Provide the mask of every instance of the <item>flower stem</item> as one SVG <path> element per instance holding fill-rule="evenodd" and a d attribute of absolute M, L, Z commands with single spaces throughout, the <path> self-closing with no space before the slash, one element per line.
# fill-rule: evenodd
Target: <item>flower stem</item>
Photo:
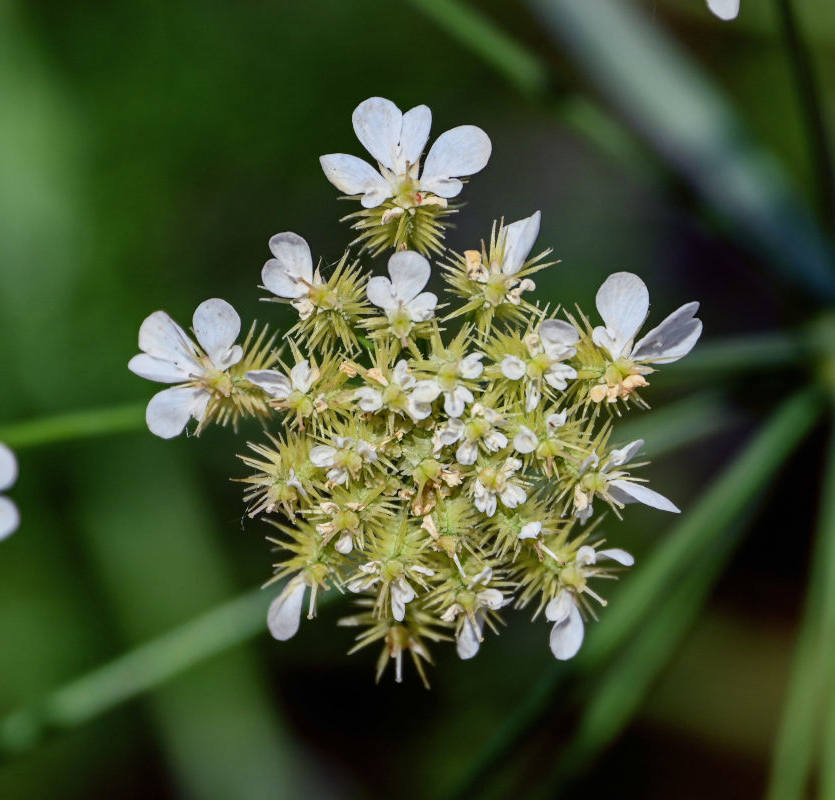
<path fill-rule="evenodd" d="M 830 714 L 823 765 L 821 797 L 832 797 L 835 790 L 835 775 L 828 759 L 832 757 L 834 729 L 832 711 L 835 707 L 833 677 L 835 673 L 835 432 L 831 437 L 827 470 L 822 488 L 819 526 L 811 561 L 811 573 L 803 617 L 795 648 L 792 671 L 782 719 L 776 741 L 767 800 L 791 800 L 804 796 L 816 754 L 818 726 L 821 712 Z M 828 696 L 828 703 L 820 702 Z"/>
<path fill-rule="evenodd" d="M 743 532 L 736 522 L 750 507 L 767 482 L 772 479 L 786 458 L 811 429 L 818 416 L 822 401 L 817 390 L 805 389 L 784 402 L 745 449 L 717 479 L 699 501 L 685 516 L 624 587 L 599 623 L 592 627 L 580 656 L 568 664 L 556 664 L 532 687 L 530 693 L 515 709 L 504 724 L 487 742 L 475 761 L 448 796 L 457 798 L 477 795 L 487 775 L 497 768 L 547 709 L 555 691 L 571 674 L 588 673 L 604 667 L 621 647 L 628 642 L 652 609 L 664 605 L 673 587 L 680 584 L 692 564 L 709 553 L 718 540 L 735 540 Z"/>
<path fill-rule="evenodd" d="M 133 403 L 106 408 L 92 409 L 72 412 L 9 424 L 0 427 L 0 441 L 15 449 L 21 449 L 71 440 L 131 432 L 141 430 L 145 425 L 144 413 L 145 405 Z"/>

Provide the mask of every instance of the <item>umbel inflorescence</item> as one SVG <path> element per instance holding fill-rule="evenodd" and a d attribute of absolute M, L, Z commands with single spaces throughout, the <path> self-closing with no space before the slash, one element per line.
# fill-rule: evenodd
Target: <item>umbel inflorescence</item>
<path fill-rule="evenodd" d="M 432 117 L 426 106 L 403 113 L 391 101 L 371 97 L 356 108 L 353 127 L 378 167 L 344 153 L 321 157 L 327 178 L 362 207 L 347 217 L 359 233 L 356 252 L 347 251 L 334 266 L 315 265 L 306 241 L 293 232 L 274 235 L 261 277 L 271 300 L 292 304 L 299 318 L 276 349 L 276 338 L 254 326 L 239 346 L 240 318 L 226 301 L 211 298 L 198 306 L 192 322 L 195 340 L 161 310 L 144 320 L 131 370 L 145 378 L 175 385 L 154 395 L 147 408 L 149 429 L 163 438 L 178 436 L 193 417 L 199 433 L 210 421 L 236 425 L 240 417 L 257 417 L 265 428 L 260 440 L 247 443 L 244 497 L 249 515 L 267 520 L 279 555 L 271 582 L 284 581 L 268 612 L 269 630 L 280 641 L 296 635 L 305 604 L 312 619 L 323 591 L 355 597 L 354 612 L 339 622 L 359 629 L 353 650 L 379 641 L 378 679 L 391 658 L 400 681 L 404 653 L 409 653 L 424 683 L 431 643 L 453 641 L 461 659 L 474 657 L 488 630 L 496 633 L 511 609 L 526 609 L 550 623 L 550 648 L 557 659 L 570 659 L 582 645 L 585 620 L 606 603 L 594 586 L 634 563 L 631 554 L 606 544 L 600 524 L 605 507 L 617 518 L 626 504 L 637 502 L 672 513 L 679 510 L 638 476 L 642 441 L 618 442 L 616 421 L 630 407 L 648 408 L 642 396 L 657 365 L 675 361 L 690 352 L 701 332 L 696 303 L 687 303 L 642 336 L 649 309 L 648 289 L 637 275 L 620 271 L 607 278 L 596 294 L 599 325 L 579 312 L 531 301 L 536 273 L 551 266 L 548 250 L 532 256 L 540 225 L 540 212 L 510 224 L 495 223 L 482 245 L 459 253 L 443 249 L 444 233 L 464 180 L 487 165 L 491 141 L 473 125 L 454 128 L 439 137 L 421 163 Z M 385 275 L 369 276 L 359 259 L 390 249 Z M 446 283 L 446 303 L 426 289 L 433 274 L 428 254 L 439 254 L 435 275 Z"/>

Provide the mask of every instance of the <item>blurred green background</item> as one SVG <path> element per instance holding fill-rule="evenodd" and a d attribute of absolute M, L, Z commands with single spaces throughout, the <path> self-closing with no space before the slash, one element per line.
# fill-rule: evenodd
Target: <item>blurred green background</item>
<path fill-rule="evenodd" d="M 698 518 L 714 550 L 684 563 L 684 577 L 706 575 L 702 594 L 647 639 L 652 667 L 630 679 L 639 629 L 601 664 L 556 667 L 547 648 L 547 626 L 514 614 L 502 637 L 488 639 L 475 662 L 460 663 L 451 648 L 439 648 L 428 694 L 410 673 L 403 685 L 373 683 L 374 649 L 347 657 L 351 631 L 335 627 L 336 602 L 288 644 L 271 641 L 262 623 L 268 597 L 246 595 L 271 573 L 265 524 L 243 518 L 237 454 L 258 429 L 210 430 L 198 440 L 158 441 L 141 427 L 142 407 L 156 388 L 127 372 L 141 319 L 161 307 L 185 325 L 198 302 L 217 295 L 232 302 L 244 317 L 289 327 L 283 307 L 259 304 L 257 286 L 269 235 L 289 229 L 306 237 L 315 254 L 333 262 L 351 237 L 338 218 L 349 210 L 322 175 L 316 158 L 327 152 L 362 153 L 349 124 L 353 107 L 371 94 L 433 108 L 433 136 L 463 122 L 481 125 L 494 141 L 491 162 L 464 190 L 465 206 L 447 240 L 458 251 L 478 244 L 495 218 L 544 213 L 540 247 L 551 246 L 562 262 L 537 280 L 541 299 L 592 309 L 595 289 L 612 270 L 635 270 L 650 285 L 654 322 L 686 300 L 701 299 L 705 351 L 664 371 L 649 394 L 666 429 L 632 417 L 630 432 L 647 432 L 654 485 L 688 512 L 779 403 L 808 381 L 809 367 L 825 359 L 793 339 L 835 295 L 829 236 L 834 221 L 826 129 L 835 127 L 835 6 L 828 0 L 744 0 L 739 20 L 722 24 L 697 0 L 534 0 L 530 3 L 356 0 L 76 3 L 0 2 L 0 296 L 0 431 L 19 452 L 21 478 L 10 494 L 22 509 L 22 529 L 0 548 L 0 798 L 173 798 L 560 797 L 576 792 L 632 798 L 754 798 L 765 792 L 790 674 L 809 566 L 828 427 L 821 423 L 766 484 L 727 492 Z M 156 656 L 122 665 L 106 692 L 149 683 L 138 696 L 83 713 L 107 675 L 56 699 L 50 691 L 240 595 L 244 598 Z M 650 510 L 631 507 L 623 525 L 607 522 L 608 541 L 636 553 L 639 566 L 610 593 L 608 614 L 677 521 Z M 108 435 L 27 444 L 16 423 L 68 411 L 117 408 Z M 652 597 L 648 621 L 673 609 L 673 586 Z M 805 703 L 833 703 L 810 689 Z M 622 716 L 592 701 L 608 697 Z"/>

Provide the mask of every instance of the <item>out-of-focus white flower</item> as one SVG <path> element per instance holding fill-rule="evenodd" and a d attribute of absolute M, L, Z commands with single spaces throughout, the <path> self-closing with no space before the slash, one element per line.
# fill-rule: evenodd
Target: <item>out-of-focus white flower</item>
<path fill-rule="evenodd" d="M 332 445 L 318 445 L 312 448 L 309 455 L 310 460 L 315 466 L 328 469 L 326 476 L 329 482 L 335 485 L 341 485 L 347 483 L 350 477 L 357 477 L 364 464 L 377 461 L 377 454 L 374 446 L 362 440 L 355 440 L 349 437 L 342 437 L 334 436 Z"/>
<path fill-rule="evenodd" d="M 628 474 L 618 469 L 632 459 L 643 446 L 644 441 L 640 439 L 632 442 L 623 448 L 612 450 L 604 463 L 600 465 L 597 455 L 593 454 L 583 461 L 579 469 L 580 479 L 575 486 L 574 499 L 574 515 L 585 523 L 593 513 L 593 499 L 597 494 L 614 506 L 621 507 L 627 504 L 638 502 L 657 509 L 675 513 L 681 512 L 668 498 L 642 484 L 628 479 Z"/>
<path fill-rule="evenodd" d="M 340 153 L 321 156 L 320 162 L 327 179 L 341 191 L 349 195 L 362 195 L 361 204 L 366 208 L 375 208 L 392 197 L 400 208 L 410 208 L 429 202 L 438 203 L 437 198 L 426 198 L 426 193 L 444 199 L 458 196 L 463 186 L 459 178 L 475 174 L 485 167 L 491 152 L 490 138 L 480 128 L 470 125 L 459 126 L 441 134 L 430 149 L 419 175 L 419 160 L 428 139 L 431 123 L 431 110 L 425 105 L 417 106 L 404 113 L 392 102 L 380 97 L 372 97 L 359 104 L 352 114 L 353 127 L 358 139 L 378 163 L 379 171 L 355 156 Z"/>
<path fill-rule="evenodd" d="M 150 431 L 161 438 L 171 438 L 180 434 L 191 417 L 199 421 L 203 417 L 213 392 L 228 395 L 233 387 L 226 371 L 243 357 L 242 348 L 235 344 L 241 325 L 239 316 L 233 307 L 225 300 L 213 298 L 200 303 L 193 316 L 193 329 L 202 350 L 197 347 L 181 327 L 164 311 L 156 311 L 144 320 L 139 330 L 139 347 L 143 352 L 133 357 L 128 365 L 129 369 L 141 377 L 157 382 L 182 384 L 155 394 L 147 405 L 146 420 Z"/>
<path fill-rule="evenodd" d="M 633 345 L 634 339 L 645 322 L 649 308 L 649 295 L 646 285 L 638 276 L 627 272 L 619 272 L 609 276 L 597 292 L 596 299 L 597 308 L 605 324 L 594 328 L 592 337 L 595 344 L 605 349 L 613 361 L 626 360 L 644 364 L 673 362 L 685 356 L 694 346 L 702 331 L 702 322 L 694 317 L 699 307 L 699 302 L 685 303 Z"/>
<path fill-rule="evenodd" d="M 433 292 L 421 292 L 429 280 L 431 273 L 430 265 L 427 259 L 415 251 L 402 251 L 392 255 L 388 262 L 388 270 L 390 277 L 376 276 L 370 279 L 367 286 L 367 294 L 369 301 L 385 312 L 395 336 L 402 339 L 408 335 L 414 323 L 424 322 L 432 318 L 438 299 Z"/>
<path fill-rule="evenodd" d="M 605 602 L 586 585 L 586 580 L 599 572 L 593 568 L 599 558 L 614 560 L 624 566 L 633 566 L 634 558 L 627 552 L 618 548 L 597 551 L 592 546 L 581 546 L 577 551 L 574 561 L 570 568 L 573 572 L 574 591 L 563 589 L 546 605 L 545 618 L 554 623 L 550 636 L 550 649 L 557 660 L 568 660 L 574 657 L 581 647 L 584 636 L 584 623 L 578 606 L 575 592 L 589 594 L 600 602 Z"/>
<path fill-rule="evenodd" d="M 738 16 L 740 8 L 740 0 L 707 0 L 708 8 L 719 18 L 725 20 L 731 20 Z"/>
<path fill-rule="evenodd" d="M 7 538 L 18 529 L 20 521 L 19 511 L 13 501 L 4 495 L 0 495 L 0 540 Z M 0 442 L 0 491 L 5 491 L 13 486 L 18 476 L 18 467 L 16 458 L 12 450 Z"/>

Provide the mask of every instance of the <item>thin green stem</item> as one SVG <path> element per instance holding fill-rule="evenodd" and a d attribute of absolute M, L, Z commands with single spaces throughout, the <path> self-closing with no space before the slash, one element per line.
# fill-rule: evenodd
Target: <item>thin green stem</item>
<path fill-rule="evenodd" d="M 125 433 L 141 430 L 145 425 L 144 413 L 145 405 L 133 403 L 111 407 L 70 412 L 21 422 L 8 424 L 0 428 L 0 441 L 15 449 L 21 449 L 72 440 Z"/>
<path fill-rule="evenodd" d="M 792 0 L 776 0 L 777 9 L 804 120 L 817 191 L 817 202 L 820 214 L 826 226 L 835 225 L 835 172 L 820 92 L 809 49 L 803 36 Z"/>
<path fill-rule="evenodd" d="M 821 714 L 827 710 L 821 700 L 833 692 L 832 677 L 835 672 L 835 433 L 831 437 L 827 470 L 822 487 L 820 517 L 817 535 L 811 558 L 811 573 L 803 617 L 795 648 L 792 671 L 782 718 L 776 741 L 767 800 L 792 800 L 804 796 L 815 759 Z M 822 784 L 822 797 L 832 797 L 835 784 L 832 768 L 825 757 L 822 762 L 823 775 L 829 775 Z"/>
<path fill-rule="evenodd" d="M 599 624 L 594 625 L 579 656 L 571 664 L 554 664 L 531 689 L 529 696 L 514 709 L 503 726 L 493 735 L 450 795 L 456 798 L 469 796 L 496 767 L 546 710 L 557 687 L 573 674 L 585 674 L 601 669 L 630 638 L 654 608 L 662 606 L 674 586 L 684 580 L 690 566 L 711 549 L 718 540 L 730 536 L 736 521 L 749 508 L 766 483 L 772 479 L 785 459 L 810 430 L 819 414 L 821 400 L 817 391 L 809 389 L 795 395 L 783 403 L 740 455 L 718 477 L 703 496 L 624 586 L 615 603 L 608 607 Z"/>

